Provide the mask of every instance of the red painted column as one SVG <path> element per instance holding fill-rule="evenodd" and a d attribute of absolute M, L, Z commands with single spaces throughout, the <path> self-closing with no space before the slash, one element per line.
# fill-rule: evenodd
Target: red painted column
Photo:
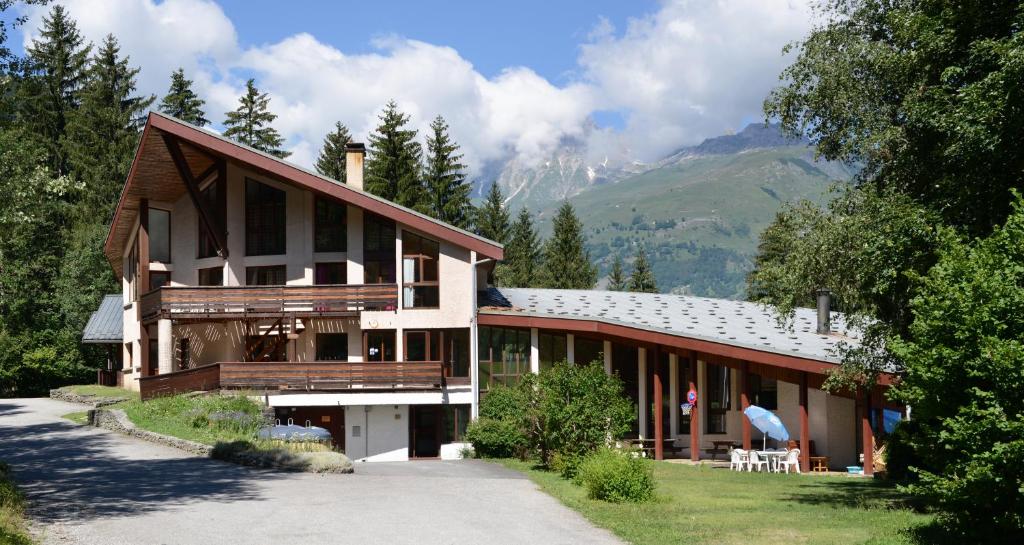
<path fill-rule="evenodd" d="M 745 411 L 750 405 L 750 391 L 749 368 L 749 362 L 741 361 L 740 378 L 740 383 L 741 409 Z M 744 414 L 742 417 L 742 448 L 745 450 L 751 450 L 751 424 L 749 418 Z"/>
<path fill-rule="evenodd" d="M 808 399 L 808 376 L 806 371 L 800 372 L 799 398 L 800 408 L 799 412 L 800 426 L 800 466 L 802 472 L 808 472 L 810 469 L 809 461 L 810 453 Z"/>
<path fill-rule="evenodd" d="M 690 360 L 689 385 L 689 389 L 694 390 L 697 394 L 697 401 L 691 409 L 690 420 L 690 442 L 691 460 L 695 462 L 699 460 L 699 439 L 698 435 L 699 429 L 699 413 L 698 409 L 700 402 L 701 394 L 698 388 L 697 356 L 697 352 L 691 351 L 689 355 Z"/>
<path fill-rule="evenodd" d="M 656 345 L 653 351 L 654 355 L 653 380 L 654 426 L 655 452 L 655 460 L 664 460 L 663 445 L 663 387 L 660 375 L 661 352 L 660 347 Z"/>
<path fill-rule="evenodd" d="M 864 474 L 867 476 L 873 476 L 873 432 L 870 421 L 871 403 L 871 394 L 869 389 L 861 388 L 863 403 L 861 414 L 862 442 L 862 448 L 864 461 L 863 464 Z"/>

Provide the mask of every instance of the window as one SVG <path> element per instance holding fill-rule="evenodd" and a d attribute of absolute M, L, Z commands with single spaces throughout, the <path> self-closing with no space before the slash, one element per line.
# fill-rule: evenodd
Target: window
<path fill-rule="evenodd" d="M 245 224 L 246 256 L 271 255 L 286 254 L 286 192 L 247 178 L 246 183 L 245 206 Z"/>
<path fill-rule="evenodd" d="M 405 361 L 415 362 L 434 361 L 441 361 L 440 344 L 444 332 L 438 331 L 407 331 L 405 334 Z"/>
<path fill-rule="evenodd" d="M 171 225 L 170 212 L 165 210 L 150 208 L 148 212 L 149 214 L 148 228 L 150 251 L 150 260 L 165 263 L 171 263 L 170 243 Z"/>
<path fill-rule="evenodd" d="M 550 369 L 554 363 L 565 361 L 567 357 L 567 337 L 563 334 L 554 334 L 541 332 L 538 339 L 539 349 L 539 356 L 540 370 Z"/>
<path fill-rule="evenodd" d="M 171 273 L 167 271 L 150 271 L 150 282 L 149 291 L 157 289 L 161 287 L 170 285 Z"/>
<path fill-rule="evenodd" d="M 179 341 L 179 351 L 180 363 L 179 367 L 181 370 L 190 369 L 192 366 L 190 340 L 189 338 L 181 338 Z"/>
<path fill-rule="evenodd" d="M 479 376 L 481 390 L 487 390 L 491 385 L 500 384 L 511 386 L 517 384 L 521 375 L 530 372 L 529 354 L 530 350 L 530 330 L 480 326 L 478 330 L 479 336 Z"/>
<path fill-rule="evenodd" d="M 159 361 L 158 340 L 153 333 L 152 328 L 149 328 L 149 338 L 147 352 L 148 350 L 148 375 L 155 375 L 159 374 Z"/>
<path fill-rule="evenodd" d="M 447 354 L 447 362 L 449 365 L 447 376 L 456 377 L 470 377 L 469 354 L 469 336 L 470 330 L 468 329 L 458 329 L 447 331 L 445 337 L 445 343 L 448 349 Z"/>
<path fill-rule="evenodd" d="M 208 185 L 200 194 L 200 200 L 204 202 L 208 211 L 214 216 L 210 219 L 216 224 L 218 229 L 222 227 L 223 215 L 221 195 L 221 185 L 218 181 Z M 197 258 L 204 258 L 215 257 L 218 255 L 216 251 L 216 245 L 212 234 L 208 232 L 201 218 L 197 213 L 197 234 L 198 232 Z"/>
<path fill-rule="evenodd" d="M 366 212 L 364 216 L 364 283 L 368 284 L 381 283 L 395 283 L 395 254 L 396 230 L 394 222 L 385 218 Z"/>
<path fill-rule="evenodd" d="M 444 430 L 443 443 L 449 443 L 461 441 L 463 439 L 467 425 L 470 419 L 470 406 L 465 403 L 460 405 L 444 405 L 444 417 L 445 421 Z"/>
<path fill-rule="evenodd" d="M 730 407 L 730 373 L 728 367 L 707 363 L 706 408 L 707 406 L 706 434 L 726 434 L 726 412 Z"/>
<path fill-rule="evenodd" d="M 678 393 L 678 399 L 680 404 L 687 403 L 687 394 L 689 390 L 691 373 L 689 360 L 685 358 L 679 358 L 678 369 L 679 376 Z M 682 414 L 681 409 L 677 407 L 672 410 L 680 410 L 680 415 L 678 421 L 678 427 L 677 434 L 689 435 L 691 425 L 690 420 L 691 418 L 689 414 Z"/>
<path fill-rule="evenodd" d="M 272 285 L 286 285 L 286 266 L 282 265 L 276 266 L 246 267 L 246 285 L 254 286 L 259 285 L 265 286 Z"/>
<path fill-rule="evenodd" d="M 140 265 L 138 257 L 138 245 L 136 240 L 136 244 L 133 244 L 129 254 L 128 261 L 125 271 L 126 278 L 129 288 L 129 301 L 136 301 L 138 298 L 138 281 L 140 270 Z"/>
<path fill-rule="evenodd" d="M 214 267 L 210 268 L 198 269 L 198 286 L 223 286 L 223 274 L 224 270 L 223 267 Z"/>
<path fill-rule="evenodd" d="M 345 252 L 347 248 L 347 230 L 346 205 L 338 202 L 317 197 L 314 203 L 315 208 L 314 229 L 314 252 Z"/>
<path fill-rule="evenodd" d="M 348 357 L 348 335 L 344 333 L 318 333 L 315 340 L 316 344 L 316 361 L 347 361 Z"/>
<path fill-rule="evenodd" d="M 314 271 L 314 281 L 316 285 L 347 284 L 347 264 L 343 262 L 333 262 L 331 263 L 316 263 Z"/>
<path fill-rule="evenodd" d="M 613 348 L 612 367 L 613 373 L 617 374 L 623 383 L 624 392 L 631 401 L 633 409 L 633 414 L 639 414 L 639 380 L 638 347 L 614 343 Z M 639 436 L 639 419 L 634 419 L 631 425 L 630 436 L 634 438 Z"/>
<path fill-rule="evenodd" d="M 575 363 L 581 365 L 588 365 L 596 361 L 603 366 L 604 357 L 603 359 L 604 344 L 602 340 L 593 339 L 576 336 L 574 339 L 574 355 Z"/>
<path fill-rule="evenodd" d="M 437 308 L 439 304 L 438 264 L 439 244 L 435 241 L 407 232 L 403 233 L 403 308 Z"/>
<path fill-rule="evenodd" d="M 364 333 L 365 359 L 370 362 L 391 362 L 396 361 L 395 356 L 395 331 L 371 331 Z"/>
<path fill-rule="evenodd" d="M 750 374 L 748 377 L 751 396 L 749 402 L 754 405 L 773 411 L 778 409 L 777 393 L 777 383 L 775 379 L 765 378 L 755 374 Z"/>

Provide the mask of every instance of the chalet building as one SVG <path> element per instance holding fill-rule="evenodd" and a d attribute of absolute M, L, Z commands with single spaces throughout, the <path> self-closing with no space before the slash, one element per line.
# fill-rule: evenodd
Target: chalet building
<path fill-rule="evenodd" d="M 857 464 L 860 453 L 870 462 L 873 433 L 883 425 L 882 385 L 873 391 L 826 395 L 820 388 L 826 372 L 837 364 L 836 344 L 858 342 L 835 313 L 799 310 L 793 328 L 781 327 L 773 314 L 757 304 L 662 294 L 493 288 L 487 280 L 504 251 L 501 245 L 363 192 L 363 145 L 349 144 L 345 185 L 161 114 L 150 114 L 103 249 L 122 285 L 124 293 L 107 299 L 90 321 L 84 340 L 120 344 L 109 359 L 115 383 L 141 392 L 143 399 L 185 391 L 236 390 L 262 395 L 281 421 L 324 426 L 352 459 L 373 461 L 458 457 L 466 424 L 477 415 L 478 399 L 496 384 L 514 384 L 523 373 L 536 372 L 561 360 L 579 363 L 601 361 L 609 373 L 618 373 L 639 413 L 633 436 L 648 442 L 652 455 L 707 456 L 726 442 L 761 443 L 740 411 L 750 403 L 776 410 L 803 449 L 805 467 L 813 451 L 835 467 Z M 698 401 L 685 415 L 681 407 L 692 389 Z"/>

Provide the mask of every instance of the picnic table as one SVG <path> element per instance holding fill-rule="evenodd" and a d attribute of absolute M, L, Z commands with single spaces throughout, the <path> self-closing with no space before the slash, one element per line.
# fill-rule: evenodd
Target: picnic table
<path fill-rule="evenodd" d="M 650 458 L 654 458 L 655 454 L 656 439 L 644 438 L 646 439 L 632 439 L 628 441 L 629 444 L 640 448 L 644 456 Z M 675 439 L 665 438 L 667 439 L 663 439 L 663 452 L 673 452 Z"/>
<path fill-rule="evenodd" d="M 732 440 L 711 440 L 713 448 L 707 451 L 712 455 L 712 459 L 717 459 L 717 454 L 728 454 L 731 449 L 739 447 L 739 444 Z"/>

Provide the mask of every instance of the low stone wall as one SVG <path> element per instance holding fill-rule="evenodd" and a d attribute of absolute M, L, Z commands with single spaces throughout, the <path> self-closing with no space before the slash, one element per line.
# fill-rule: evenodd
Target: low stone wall
<path fill-rule="evenodd" d="M 51 389 L 49 393 L 49 398 L 67 402 L 91 405 L 97 408 L 112 405 L 124 401 L 124 398 L 102 397 L 90 395 L 81 395 L 69 390 L 61 389 Z"/>
<path fill-rule="evenodd" d="M 102 409 L 98 408 L 88 411 L 88 420 L 91 425 L 156 443 L 174 447 L 199 456 L 209 456 L 213 449 L 211 446 L 187 440 L 160 434 L 136 427 L 122 410 L 116 409 Z"/>

